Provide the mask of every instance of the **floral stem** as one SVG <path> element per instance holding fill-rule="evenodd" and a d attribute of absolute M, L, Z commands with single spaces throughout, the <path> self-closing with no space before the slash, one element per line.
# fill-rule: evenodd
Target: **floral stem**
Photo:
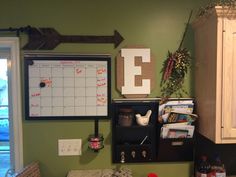
<path fill-rule="evenodd" d="M 178 49 L 179 51 L 181 49 L 184 39 L 187 33 L 190 21 L 192 14 L 193 10 L 191 10 L 187 23 L 185 29 L 181 42 Z"/>

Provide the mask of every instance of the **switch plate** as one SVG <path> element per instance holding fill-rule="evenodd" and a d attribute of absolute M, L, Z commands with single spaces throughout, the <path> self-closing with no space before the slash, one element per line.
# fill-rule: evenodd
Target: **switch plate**
<path fill-rule="evenodd" d="M 80 139 L 59 139 L 58 142 L 58 155 L 61 156 L 74 156 L 81 155 L 82 153 L 81 149 L 82 147 L 82 140 Z"/>

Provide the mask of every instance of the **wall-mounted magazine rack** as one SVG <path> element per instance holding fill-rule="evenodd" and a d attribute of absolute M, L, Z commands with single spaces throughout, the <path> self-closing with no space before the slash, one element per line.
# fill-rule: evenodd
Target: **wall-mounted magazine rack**
<path fill-rule="evenodd" d="M 194 104 L 193 99 L 171 99 L 170 101 L 164 104 L 159 106 L 159 113 L 158 118 L 159 122 L 158 125 L 157 132 L 159 139 L 158 144 L 158 148 L 157 161 L 171 162 L 172 161 L 192 161 L 194 158 L 194 138 L 195 122 L 197 118 L 197 115 L 193 114 L 194 108 Z"/>

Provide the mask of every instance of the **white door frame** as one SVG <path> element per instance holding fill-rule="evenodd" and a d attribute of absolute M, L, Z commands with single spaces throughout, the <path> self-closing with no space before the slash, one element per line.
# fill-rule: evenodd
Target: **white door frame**
<path fill-rule="evenodd" d="M 23 167 L 23 146 L 22 125 L 22 103 L 21 82 L 21 76 L 20 57 L 19 38 L 15 37 L 0 37 L 0 48 L 6 48 L 10 49 L 10 59 L 8 63 L 9 75 L 8 74 L 9 80 L 9 105 L 11 105 L 10 114 L 9 118 L 13 118 L 10 122 L 10 129 L 11 129 L 13 133 L 10 133 L 10 146 L 11 156 L 12 168 L 14 168 L 15 172 L 19 172 Z"/>

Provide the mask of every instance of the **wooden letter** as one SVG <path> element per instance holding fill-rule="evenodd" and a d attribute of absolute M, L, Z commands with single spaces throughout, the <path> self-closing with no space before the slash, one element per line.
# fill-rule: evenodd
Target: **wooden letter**
<path fill-rule="evenodd" d="M 135 66 L 135 57 L 140 57 L 142 58 L 142 62 L 150 62 L 150 49 L 145 49 L 139 48 L 141 49 L 122 49 L 121 51 L 121 55 L 124 59 L 124 87 L 123 85 L 121 89 L 122 94 L 150 94 L 151 88 L 151 83 L 150 79 L 142 79 L 142 86 L 135 86 L 135 76 L 138 75 L 142 75 L 142 70 L 141 66 Z"/>

